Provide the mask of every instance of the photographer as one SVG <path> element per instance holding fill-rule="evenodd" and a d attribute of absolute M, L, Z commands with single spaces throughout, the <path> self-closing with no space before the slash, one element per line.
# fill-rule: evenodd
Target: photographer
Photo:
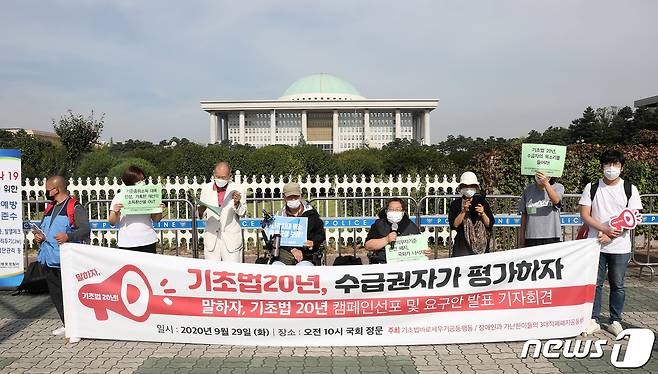
<path fill-rule="evenodd" d="M 493 231 L 494 218 L 491 208 L 480 190 L 480 185 L 474 172 L 467 171 L 461 175 L 458 190 L 462 196 L 454 200 L 451 204 L 448 218 L 451 229 L 457 231 L 452 250 L 452 257 L 456 257 L 477 254 L 486 253 L 493 249 Z"/>
<path fill-rule="evenodd" d="M 290 182 L 283 186 L 283 192 L 285 204 L 276 215 L 284 217 L 306 217 L 308 221 L 306 240 L 305 246 L 300 248 L 292 247 L 281 247 L 278 260 L 285 265 L 303 265 L 301 266 L 320 265 L 321 254 L 321 247 L 326 238 L 324 228 L 324 224 L 317 211 L 309 204 L 301 198 L 301 189 L 299 184 Z"/>

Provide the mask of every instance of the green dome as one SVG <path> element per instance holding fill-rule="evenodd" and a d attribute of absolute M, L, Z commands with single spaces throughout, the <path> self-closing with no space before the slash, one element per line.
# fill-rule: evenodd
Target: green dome
<path fill-rule="evenodd" d="M 307 76 L 296 81 L 286 90 L 280 99 L 285 100 L 343 100 L 364 99 L 360 94 L 349 82 L 329 74 L 321 73 Z"/>

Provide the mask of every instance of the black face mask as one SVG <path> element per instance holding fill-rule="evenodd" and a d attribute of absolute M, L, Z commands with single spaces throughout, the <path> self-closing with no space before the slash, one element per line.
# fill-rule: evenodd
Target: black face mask
<path fill-rule="evenodd" d="M 55 201 L 55 196 L 50 196 L 49 194 L 50 190 L 46 190 L 45 192 L 45 196 L 47 200 L 53 202 L 51 201 Z"/>

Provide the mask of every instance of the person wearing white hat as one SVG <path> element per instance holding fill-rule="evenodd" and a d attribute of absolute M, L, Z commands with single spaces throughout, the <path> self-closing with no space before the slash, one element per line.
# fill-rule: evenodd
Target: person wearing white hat
<path fill-rule="evenodd" d="M 451 204 L 448 218 L 451 229 L 457 231 L 452 248 L 451 256 L 456 257 L 477 254 L 486 253 L 494 249 L 493 238 L 493 229 L 494 219 L 492 210 L 480 188 L 480 185 L 476 175 L 472 172 L 468 171 L 461 174 L 457 191 L 462 196 L 454 200 Z"/>

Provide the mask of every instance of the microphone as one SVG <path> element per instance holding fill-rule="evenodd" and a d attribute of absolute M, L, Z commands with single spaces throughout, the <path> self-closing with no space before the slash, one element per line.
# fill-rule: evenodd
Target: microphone
<path fill-rule="evenodd" d="M 279 257 L 280 252 L 281 236 L 280 234 L 273 234 L 273 250 L 272 254 L 275 258 Z"/>
<path fill-rule="evenodd" d="M 398 223 L 392 223 L 391 228 L 391 232 L 395 232 L 397 235 L 398 231 Z M 390 244 L 391 249 L 394 249 L 395 243 L 395 241 L 392 241 L 388 244 Z"/>

